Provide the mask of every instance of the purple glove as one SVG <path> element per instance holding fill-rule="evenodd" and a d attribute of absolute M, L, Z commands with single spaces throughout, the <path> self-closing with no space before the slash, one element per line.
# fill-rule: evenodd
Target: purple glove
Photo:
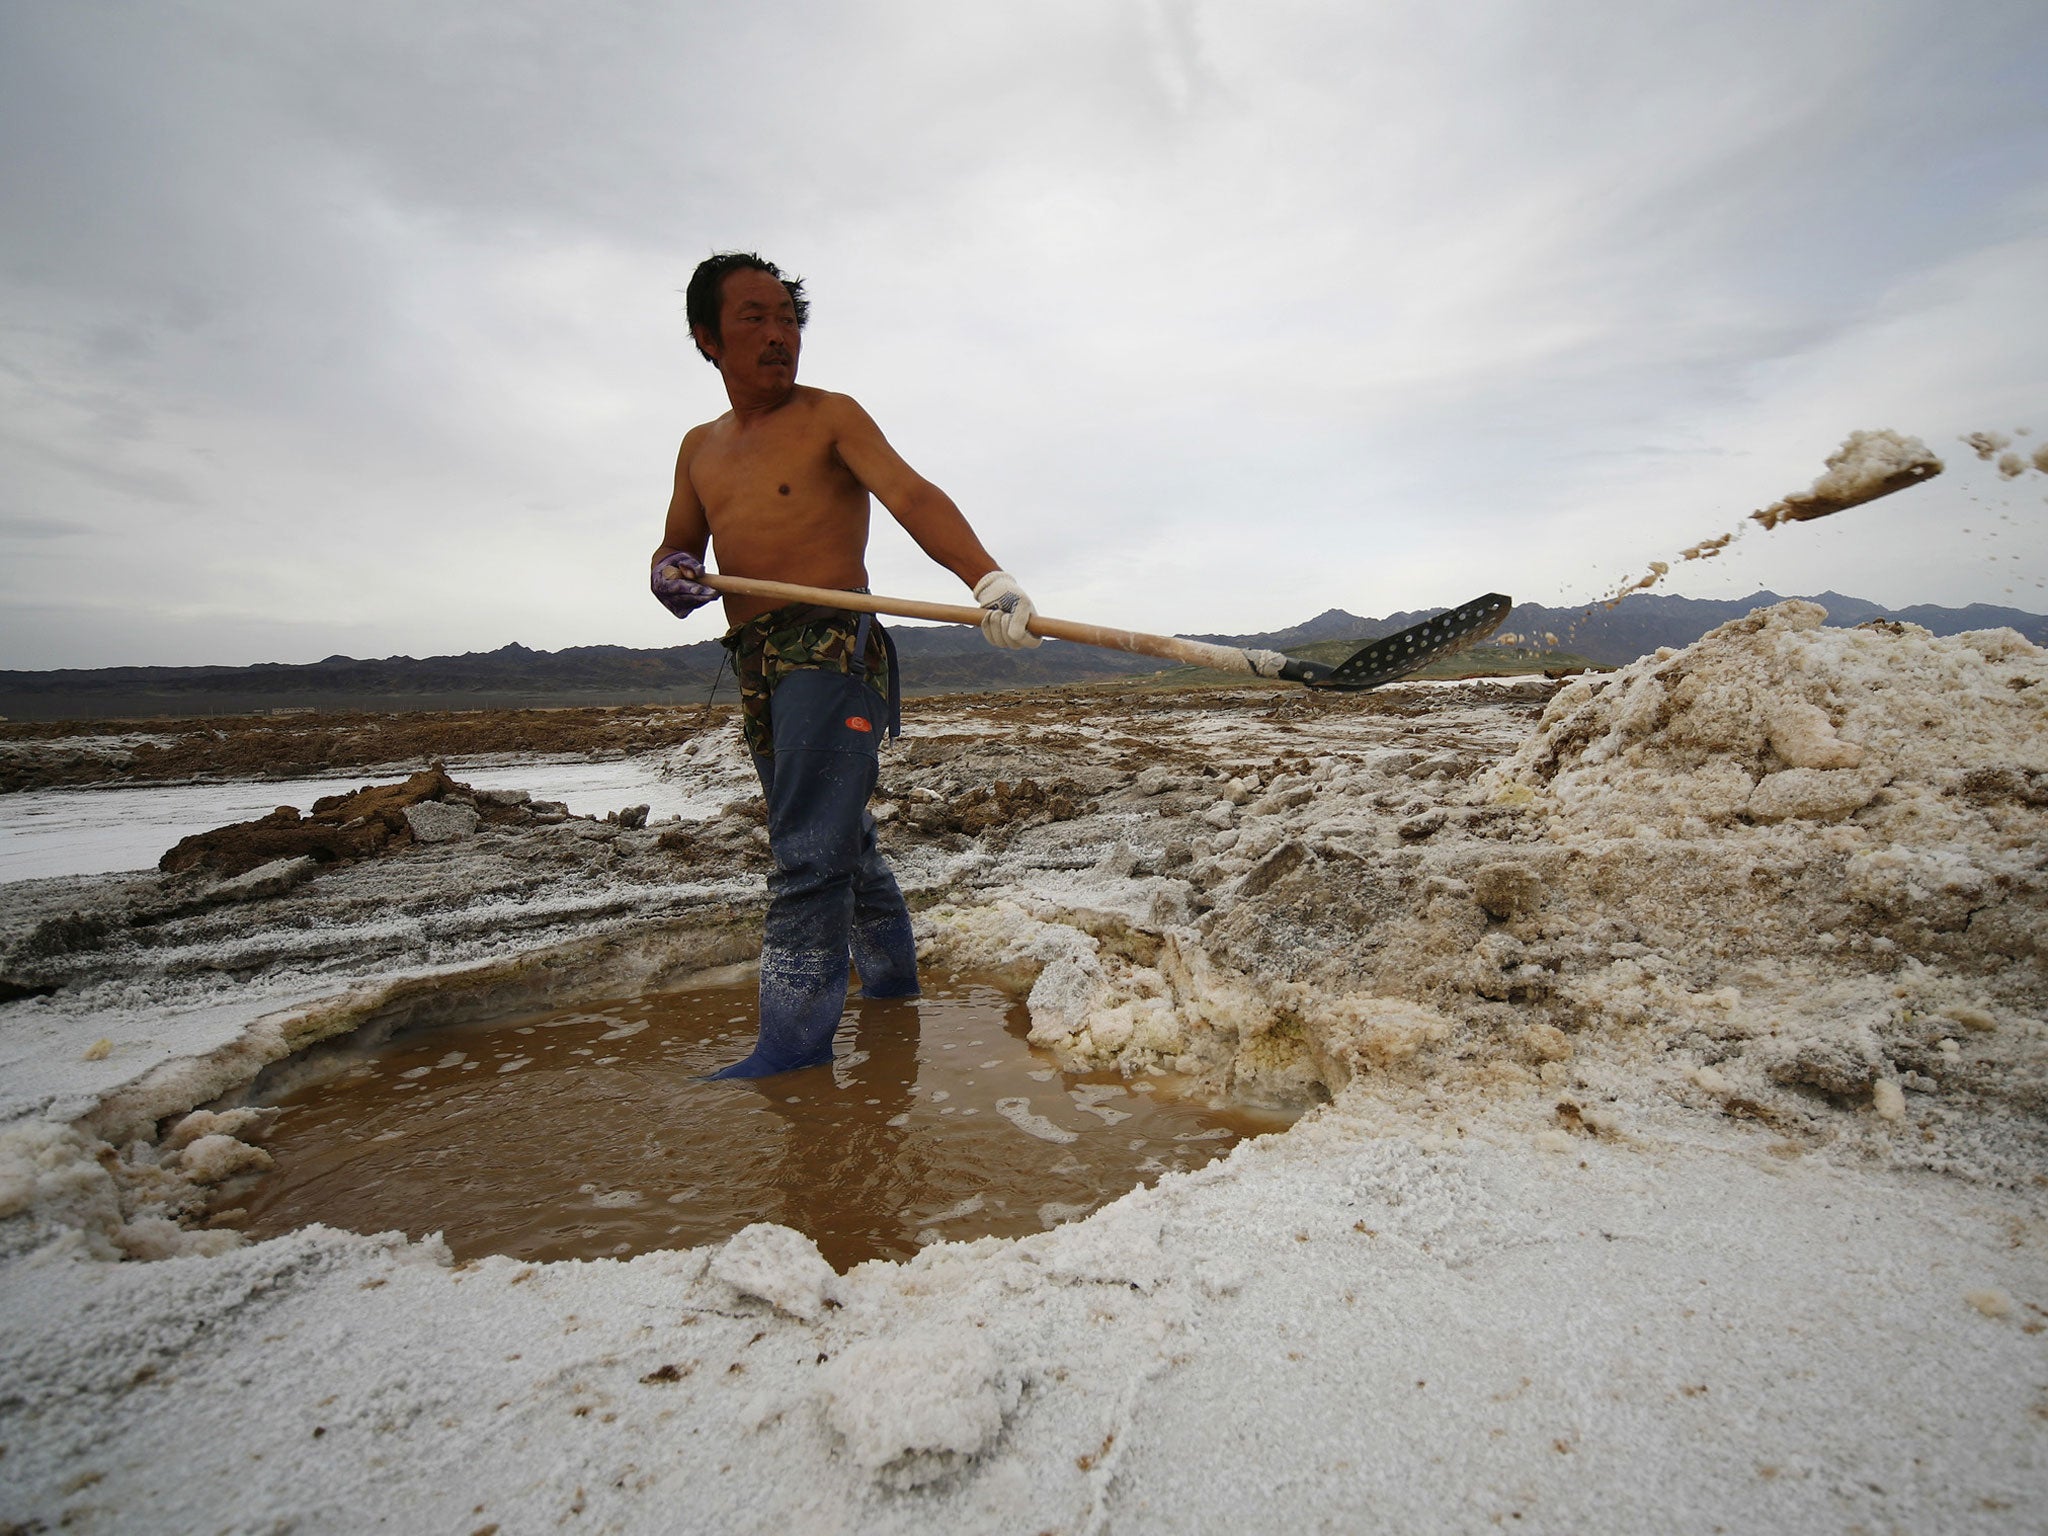
<path fill-rule="evenodd" d="M 685 551 L 668 552 L 655 562 L 650 574 L 650 587 L 654 596 L 676 617 L 683 618 L 720 595 L 696 579 L 705 574 L 702 562 Z"/>

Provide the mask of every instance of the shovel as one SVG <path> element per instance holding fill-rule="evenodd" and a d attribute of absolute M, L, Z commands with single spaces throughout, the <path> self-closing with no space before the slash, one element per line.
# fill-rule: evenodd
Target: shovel
<path fill-rule="evenodd" d="M 1297 682 L 1312 688 L 1357 691 L 1369 689 L 1410 674 L 1440 656 L 1483 639 L 1501 625 L 1513 605 L 1510 597 L 1491 592 L 1370 644 L 1334 666 L 1291 657 L 1276 651 L 1238 648 L 1186 639 L 1038 616 L 1028 623 L 1033 634 L 1226 672 Z M 721 592 L 854 611 L 978 626 L 985 614 L 982 609 L 708 573 L 690 578 Z"/>

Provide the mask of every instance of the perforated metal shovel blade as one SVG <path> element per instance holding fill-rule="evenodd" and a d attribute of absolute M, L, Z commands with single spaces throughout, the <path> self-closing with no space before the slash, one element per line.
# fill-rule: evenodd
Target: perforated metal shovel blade
<path fill-rule="evenodd" d="M 1486 638 L 1504 622 L 1513 605 L 1511 597 L 1492 592 L 1438 614 L 1412 627 L 1374 641 L 1333 668 L 1302 660 L 1290 660 L 1280 676 L 1312 687 L 1354 691 L 1369 689 L 1414 673 L 1436 658 Z"/>

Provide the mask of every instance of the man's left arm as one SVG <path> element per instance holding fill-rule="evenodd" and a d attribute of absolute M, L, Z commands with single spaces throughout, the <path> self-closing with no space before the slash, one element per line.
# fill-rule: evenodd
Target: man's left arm
<path fill-rule="evenodd" d="M 987 638 L 1002 648 L 1034 647 L 1042 641 L 1026 627 L 1036 610 L 1013 577 L 996 564 L 950 496 L 919 474 L 891 446 L 866 411 L 848 396 L 828 396 L 835 450 L 849 471 L 890 513 L 929 557 L 955 574 L 973 590 L 976 603 L 988 611 L 981 626 Z"/>

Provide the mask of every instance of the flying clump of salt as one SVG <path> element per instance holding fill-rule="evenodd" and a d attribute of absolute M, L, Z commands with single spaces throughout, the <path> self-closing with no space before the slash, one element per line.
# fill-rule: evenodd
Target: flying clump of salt
<path fill-rule="evenodd" d="M 1826 461 L 1826 471 L 1806 492 L 1794 494 L 1750 515 L 1768 530 L 1785 521 L 1808 521 L 1886 496 L 1940 474 L 1945 465 L 1920 439 L 1889 430 L 1853 432 Z"/>
<path fill-rule="evenodd" d="M 1960 439 L 1974 451 L 1980 460 L 1994 464 L 2001 477 L 2008 480 L 2016 479 L 2028 469 L 2028 459 L 2012 447 L 2012 439 L 2003 433 L 1991 431 L 1965 433 Z M 2034 448 L 2031 458 L 2032 468 L 2048 475 L 2048 442 Z M 2027 435 L 2027 429 L 2020 428 L 2021 436 Z"/>
<path fill-rule="evenodd" d="M 1814 520 L 1885 496 L 1941 474 L 1944 464 L 1919 438 L 1888 430 L 1853 431 L 1825 462 L 1826 470 L 1807 491 L 1795 493 L 1751 514 L 1751 520 L 1771 530 L 1783 522 Z M 1646 575 L 1623 584 L 1602 600 L 1601 606 L 1611 609 L 1629 594 L 1655 587 L 1669 572 L 1672 562 L 1652 561 Z M 1740 527 L 1682 550 L 1679 563 L 1716 557 L 1744 530 Z"/>

